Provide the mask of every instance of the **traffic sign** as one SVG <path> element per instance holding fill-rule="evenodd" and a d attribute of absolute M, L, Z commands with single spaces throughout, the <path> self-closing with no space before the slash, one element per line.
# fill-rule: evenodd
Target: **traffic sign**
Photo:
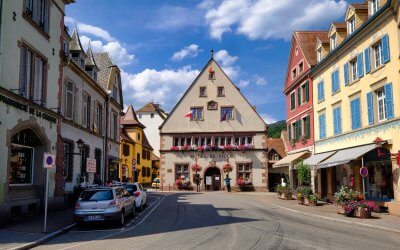
<path fill-rule="evenodd" d="M 51 168 L 55 167 L 55 155 L 47 153 L 44 153 L 43 167 L 46 168 Z"/>
<path fill-rule="evenodd" d="M 137 164 L 135 159 L 132 159 L 132 165 L 136 166 L 135 165 Z"/>
<path fill-rule="evenodd" d="M 364 177 L 368 176 L 368 169 L 365 167 L 361 167 L 360 170 L 360 174 L 363 178 Z"/>

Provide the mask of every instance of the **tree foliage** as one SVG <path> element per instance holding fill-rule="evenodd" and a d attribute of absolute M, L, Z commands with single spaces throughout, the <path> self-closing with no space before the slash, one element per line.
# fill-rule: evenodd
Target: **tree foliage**
<path fill-rule="evenodd" d="M 286 130 L 286 122 L 287 121 L 283 120 L 268 125 L 268 137 L 271 138 L 280 138 L 282 129 L 283 130 Z"/>

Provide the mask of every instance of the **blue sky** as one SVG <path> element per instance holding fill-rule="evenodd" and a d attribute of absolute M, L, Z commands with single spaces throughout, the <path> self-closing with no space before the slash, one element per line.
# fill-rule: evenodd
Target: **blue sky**
<path fill-rule="evenodd" d="M 122 70 L 122 80 L 125 105 L 132 104 L 137 108 L 152 100 L 161 104 L 166 110 L 170 111 L 210 57 L 211 47 L 215 50 L 215 58 L 252 104 L 256 106 L 257 110 L 267 123 L 285 119 L 285 100 L 282 91 L 289 51 L 292 30 L 328 29 L 330 21 L 342 20 L 348 3 L 356 1 L 334 0 L 172 0 L 120 0 L 116 1 L 94 0 L 77 0 L 77 3 L 67 6 L 65 21 L 71 32 L 75 24 L 78 28 L 83 46 L 87 47 L 90 39 L 93 51 L 108 51 Z"/>

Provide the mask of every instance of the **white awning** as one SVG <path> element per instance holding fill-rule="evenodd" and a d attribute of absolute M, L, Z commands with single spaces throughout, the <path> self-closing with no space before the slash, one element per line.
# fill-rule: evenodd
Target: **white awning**
<path fill-rule="evenodd" d="M 317 166 L 316 165 L 330 157 L 338 151 L 330 151 L 332 152 L 328 152 L 316 154 L 310 155 L 312 156 L 308 158 L 303 161 L 303 163 L 311 167 Z"/>
<path fill-rule="evenodd" d="M 290 165 L 295 161 L 306 154 L 310 153 L 307 151 L 302 151 L 302 152 L 291 154 L 288 155 L 274 164 L 273 167 L 273 168 L 286 167 Z"/>
<path fill-rule="evenodd" d="M 340 150 L 332 156 L 324 161 L 318 164 L 317 163 L 317 168 L 325 168 L 332 167 L 343 164 L 348 163 L 353 160 L 355 160 L 372 150 L 376 148 L 376 144 L 371 144 L 367 145 L 351 148 Z"/>

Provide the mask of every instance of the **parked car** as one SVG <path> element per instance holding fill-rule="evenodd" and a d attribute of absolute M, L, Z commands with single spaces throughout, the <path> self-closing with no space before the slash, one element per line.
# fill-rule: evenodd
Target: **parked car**
<path fill-rule="evenodd" d="M 123 185 L 128 191 L 131 195 L 135 197 L 135 201 L 136 207 L 137 208 L 141 211 L 143 211 L 144 208 L 147 204 L 147 196 L 146 192 L 147 190 L 143 188 L 141 184 L 137 182 L 133 183 L 124 183 Z"/>
<path fill-rule="evenodd" d="M 109 221 L 116 222 L 120 225 L 124 225 L 126 217 L 131 214 L 135 215 L 135 196 L 130 195 L 126 188 L 122 186 L 117 186 L 113 187 L 96 187 L 83 190 L 75 206 L 74 216 L 74 220 L 78 225 L 93 222 L 105 222 Z"/>
<path fill-rule="evenodd" d="M 152 183 L 152 188 L 160 188 L 160 178 L 155 178 Z"/>

